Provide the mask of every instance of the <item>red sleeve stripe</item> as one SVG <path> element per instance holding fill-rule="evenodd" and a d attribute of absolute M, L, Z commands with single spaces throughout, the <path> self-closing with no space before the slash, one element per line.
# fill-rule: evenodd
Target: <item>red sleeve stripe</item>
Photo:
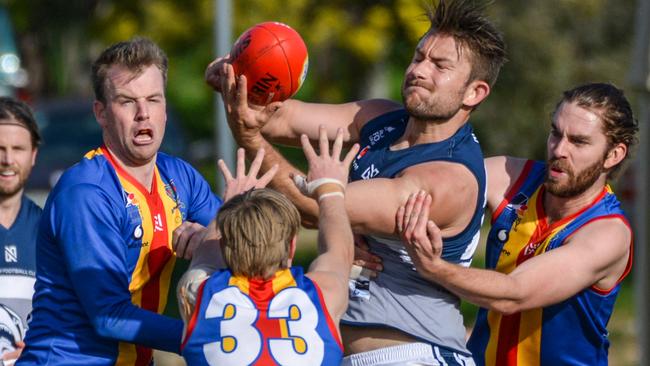
<path fill-rule="evenodd" d="M 631 236 L 630 245 L 630 251 L 627 262 L 626 267 L 623 273 L 619 278 L 612 288 L 608 289 L 601 289 L 595 286 L 596 285 L 591 286 L 591 290 L 601 295 L 606 295 L 616 288 L 630 272 L 632 267 L 633 262 L 634 242 L 634 234 L 630 224 L 627 219 L 624 215 L 617 214 L 615 215 L 610 215 L 599 217 L 586 223 L 585 225 L 590 222 L 595 221 L 599 219 L 616 218 L 620 218 L 630 231 Z"/>
<path fill-rule="evenodd" d="M 186 345 L 195 327 L 197 321 L 203 294 L 204 288 L 209 279 L 209 278 L 205 280 L 200 286 L 198 290 L 195 304 L 192 316 L 187 326 L 185 336 L 181 345 L 181 353 Z"/>
<path fill-rule="evenodd" d="M 316 282 L 312 280 L 314 286 L 318 295 L 319 300 L 323 308 L 328 326 L 337 343 L 341 350 L 343 350 L 342 340 L 338 328 L 331 317 L 331 315 L 324 300 L 321 290 L 319 286 Z"/>

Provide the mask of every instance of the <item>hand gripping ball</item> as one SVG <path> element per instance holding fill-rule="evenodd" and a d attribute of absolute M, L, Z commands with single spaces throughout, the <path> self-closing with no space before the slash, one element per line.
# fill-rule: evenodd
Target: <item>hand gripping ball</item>
<path fill-rule="evenodd" d="M 247 79 L 248 102 L 258 105 L 266 105 L 275 101 L 283 101 L 293 96 L 300 88 L 306 76 L 308 65 L 308 57 L 306 45 L 299 34 L 289 26 L 278 22 L 265 22 L 256 25 L 245 31 L 234 44 L 231 51 L 231 63 L 237 76 L 244 74 Z"/>

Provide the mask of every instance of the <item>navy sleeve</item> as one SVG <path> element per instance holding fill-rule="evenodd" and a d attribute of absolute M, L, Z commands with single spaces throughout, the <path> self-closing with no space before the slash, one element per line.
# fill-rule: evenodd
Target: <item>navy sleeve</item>
<path fill-rule="evenodd" d="M 179 352 L 183 323 L 179 320 L 169 318 L 140 308 L 132 304 L 129 289 L 129 274 L 126 261 L 127 245 L 122 237 L 120 229 L 125 218 L 123 208 L 98 186 L 87 184 L 73 186 L 57 195 L 52 202 L 52 216 L 57 241 L 63 254 L 65 265 L 71 279 L 72 286 L 84 310 L 97 333 L 102 336 L 172 352 Z"/>

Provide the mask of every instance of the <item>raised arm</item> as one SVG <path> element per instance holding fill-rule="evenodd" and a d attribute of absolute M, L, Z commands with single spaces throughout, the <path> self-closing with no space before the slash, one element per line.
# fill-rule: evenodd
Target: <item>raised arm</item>
<path fill-rule="evenodd" d="M 318 140 L 318 129 L 321 125 L 326 126 L 329 140 L 333 140 L 339 127 L 344 130 L 344 143 L 350 145 L 358 139 L 360 129 L 366 122 L 384 113 L 401 108 L 400 104 L 387 100 L 380 99 L 366 100 L 340 104 L 307 103 L 296 100 L 272 103 L 264 107 L 258 106 L 248 106 L 246 90 L 247 81 L 245 77 L 235 78 L 234 71 L 227 58 L 220 58 L 211 63 L 206 70 L 206 82 L 217 91 L 221 93 L 227 113 L 232 116 L 237 116 L 246 121 L 245 128 L 259 130 L 269 141 L 294 146 L 300 146 L 299 138 L 304 133 L 312 140 Z M 240 141 L 248 132 L 234 127 L 233 133 L 236 140 L 243 146 Z"/>
<path fill-rule="evenodd" d="M 629 227 L 616 217 L 594 221 L 581 228 L 560 247 L 534 257 L 521 264 L 510 274 L 503 274 L 495 271 L 464 267 L 446 262 L 439 257 L 442 251 L 442 242 L 439 229 L 428 217 L 426 213 L 431 200 L 425 193 L 411 196 L 407 204 L 398 211 L 397 224 L 401 229 L 406 246 L 419 273 L 430 281 L 440 284 L 460 297 L 480 306 L 499 312 L 507 314 L 546 306 L 560 302 L 591 286 L 604 290 L 611 290 L 628 270 L 631 246 L 631 233 Z M 549 273 L 562 273 L 562 276 L 548 276 Z"/>
<path fill-rule="evenodd" d="M 177 285 L 177 296 L 181 317 L 185 322 L 189 321 L 196 302 L 196 294 L 201 283 L 215 271 L 225 267 L 219 244 L 219 236 L 216 219 L 213 219 L 206 229 L 195 223 L 184 223 L 174 231 L 172 241 L 175 251 L 189 253 L 184 257 L 192 260 L 190 266 L 180 279 Z M 226 185 L 223 196 L 224 202 L 239 194 L 255 188 L 264 188 L 271 180 L 277 171 L 277 166 L 272 166 L 266 173 L 259 177 L 258 175 L 265 153 L 263 149 L 259 150 L 252 162 L 248 172 L 246 172 L 244 150 L 238 148 L 237 155 L 237 163 L 234 177 L 222 159 L 217 163 L 224 177 Z"/>
<path fill-rule="evenodd" d="M 317 200 L 319 204 L 319 225 L 318 248 L 320 255 L 312 262 L 307 275 L 318 283 L 323 293 L 324 298 L 330 313 L 337 323 L 347 306 L 347 280 L 353 260 L 353 237 L 344 202 L 349 167 L 359 148 L 356 143 L 341 162 L 340 157 L 343 141 L 343 130 L 338 131 L 330 155 L 326 132 L 322 128 L 320 139 L 320 155 L 317 155 L 305 135 L 301 137 L 303 149 L 309 164 L 309 172 L 307 178 L 299 177 L 296 181 L 302 192 Z"/>
<path fill-rule="evenodd" d="M 443 229 L 444 235 L 455 235 L 464 229 L 473 214 L 478 193 L 478 184 L 475 178 L 467 168 L 459 164 L 444 162 L 430 162 L 411 167 L 394 179 L 376 179 L 354 182 L 349 185 L 346 200 L 346 208 L 355 233 L 373 233 L 381 235 L 395 235 L 394 213 L 413 190 L 423 189 L 432 194 L 435 202 L 432 216 Z M 283 158 L 262 135 L 260 129 L 260 115 L 272 114 L 267 106 L 262 112 L 249 108 L 246 98 L 245 78 L 236 83 L 231 68 L 228 64 L 225 71 L 229 77 L 221 79 L 221 88 L 230 127 L 238 143 L 246 149 L 247 155 L 251 158 L 261 149 L 267 151 L 260 170 L 265 171 L 276 165 L 280 168 L 270 186 L 286 195 L 300 209 L 303 225 L 314 228 L 318 220 L 318 206 L 314 200 L 301 194 L 293 185 L 293 176 L 304 175 Z M 332 134 L 331 129 L 324 125 L 319 127 L 319 136 L 323 130 L 326 136 L 320 140 L 321 147 Z"/>

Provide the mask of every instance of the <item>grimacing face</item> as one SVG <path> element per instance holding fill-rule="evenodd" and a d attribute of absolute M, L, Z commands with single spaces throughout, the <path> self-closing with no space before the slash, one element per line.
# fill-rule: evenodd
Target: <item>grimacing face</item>
<path fill-rule="evenodd" d="M 95 100 L 94 107 L 95 115 L 103 130 L 104 142 L 109 149 L 120 162 L 127 166 L 142 166 L 154 160 L 163 139 L 166 123 L 166 101 L 164 91 L 164 81 L 161 71 L 154 65 L 144 68 L 140 74 L 134 74 L 131 70 L 119 65 L 114 65 L 108 70 L 106 80 L 106 104 Z"/>
<path fill-rule="evenodd" d="M 31 134 L 27 128 L 14 124 L 4 124 L 0 123 L 0 199 L 14 196 L 21 193 L 34 165 L 36 157 L 37 150 L 32 144 Z"/>
<path fill-rule="evenodd" d="M 588 190 L 601 177 L 606 174 L 605 161 L 608 150 L 607 138 L 602 130 L 600 117 L 596 113 L 572 103 L 563 103 L 555 114 L 548 141 L 548 167 L 545 185 L 548 192 L 559 197 L 574 197 Z"/>
<path fill-rule="evenodd" d="M 467 89 L 467 84 L 471 70 L 471 64 L 467 56 L 468 51 L 462 52 L 463 48 L 458 46 L 454 38 L 444 34 L 428 33 L 421 40 L 416 48 L 414 56 L 406 71 L 402 89 L 403 104 L 410 115 L 419 120 L 438 121 L 444 121 L 455 115 L 463 105 L 464 94 Z"/>

